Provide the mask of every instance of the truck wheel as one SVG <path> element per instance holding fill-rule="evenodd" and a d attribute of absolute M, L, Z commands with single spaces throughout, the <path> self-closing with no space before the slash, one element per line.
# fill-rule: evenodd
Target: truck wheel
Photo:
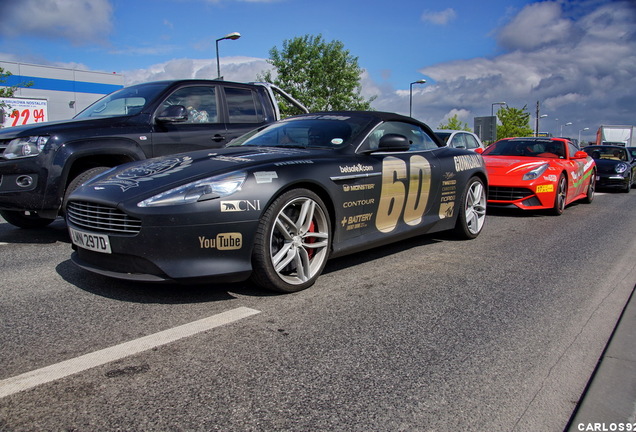
<path fill-rule="evenodd" d="M 43 228 L 52 223 L 56 219 L 43 218 L 38 215 L 37 212 L 29 211 L 17 211 L 1 210 L 0 215 L 9 223 L 17 227 L 27 229 Z"/>
<path fill-rule="evenodd" d="M 63 204 L 63 213 L 65 210 L 67 201 L 72 192 L 78 188 L 92 178 L 104 172 L 111 167 L 94 167 L 79 173 L 69 184 L 65 192 Z"/>

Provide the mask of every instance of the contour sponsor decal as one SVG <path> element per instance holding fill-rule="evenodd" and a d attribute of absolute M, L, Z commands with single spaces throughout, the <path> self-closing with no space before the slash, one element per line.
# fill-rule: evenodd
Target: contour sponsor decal
<path fill-rule="evenodd" d="M 215 238 L 210 238 L 203 236 L 198 236 L 199 244 L 201 249 L 233 250 L 237 250 L 242 248 L 243 242 L 242 238 L 242 234 L 237 232 L 232 232 L 228 233 L 223 233 L 217 234 Z"/>
<path fill-rule="evenodd" d="M 188 156 L 184 156 L 150 161 L 140 165 L 136 165 L 98 182 L 94 186 L 95 191 L 103 189 L 107 186 L 118 186 L 124 192 L 131 188 L 138 187 L 141 182 L 151 181 L 157 178 L 164 177 L 180 171 L 189 167 L 192 163 L 192 158 Z"/>
<path fill-rule="evenodd" d="M 371 198 L 372 199 L 364 199 L 353 201 L 344 202 L 343 204 L 343 208 L 348 208 L 367 205 L 371 205 L 375 203 L 375 199 Z"/>
<path fill-rule="evenodd" d="M 221 212 L 234 212 L 257 211 L 261 211 L 260 204 L 260 200 L 229 200 L 225 201 L 220 201 Z"/>
<path fill-rule="evenodd" d="M 473 155 L 468 155 L 454 156 L 455 169 L 458 172 L 464 171 L 481 167 L 483 166 L 483 160 L 481 156 L 477 154 Z"/>

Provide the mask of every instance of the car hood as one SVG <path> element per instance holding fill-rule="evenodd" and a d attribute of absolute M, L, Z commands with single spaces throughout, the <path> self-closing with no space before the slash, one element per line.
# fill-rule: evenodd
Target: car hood
<path fill-rule="evenodd" d="M 548 161 L 542 159 L 523 157 L 512 157 L 490 156 L 483 156 L 485 163 L 489 175 L 506 175 L 523 174 L 546 163 Z"/>
<path fill-rule="evenodd" d="M 102 128 L 113 128 L 128 124 L 134 116 L 121 116 L 119 117 L 88 118 L 52 121 L 4 128 L 0 130 L 0 139 L 9 139 L 27 136 L 67 134 L 72 134 L 78 132 L 90 136 L 90 131 Z"/>
<path fill-rule="evenodd" d="M 615 173 L 615 169 L 618 164 L 622 164 L 629 165 L 629 163 L 624 161 L 615 160 L 607 159 L 595 159 L 596 167 L 597 165 L 597 170 L 601 173 Z"/>
<path fill-rule="evenodd" d="M 154 158 L 122 165 L 114 168 L 94 178 L 79 188 L 71 195 L 71 199 L 86 200 L 114 204 L 133 199 L 140 199 L 185 184 L 205 178 L 241 170 L 247 170 L 264 165 L 282 164 L 296 162 L 328 152 L 328 150 L 286 149 L 267 147 L 240 147 L 232 148 L 206 150 Z"/>

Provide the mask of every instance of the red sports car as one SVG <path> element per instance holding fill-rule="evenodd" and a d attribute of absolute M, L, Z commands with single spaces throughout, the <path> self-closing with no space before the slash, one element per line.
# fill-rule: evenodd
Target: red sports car
<path fill-rule="evenodd" d="M 482 152 L 489 177 L 488 205 L 492 206 L 511 207 L 515 206 L 525 210 L 549 209 L 556 216 L 562 214 L 566 206 L 572 202 L 581 199 L 588 204 L 592 202 L 595 190 L 595 174 L 596 168 L 594 160 L 567 139 L 557 138 L 531 137 L 527 138 L 507 138 L 497 141 Z"/>

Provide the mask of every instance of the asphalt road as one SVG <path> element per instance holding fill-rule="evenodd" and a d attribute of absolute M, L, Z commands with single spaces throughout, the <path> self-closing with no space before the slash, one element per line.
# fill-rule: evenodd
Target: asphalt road
<path fill-rule="evenodd" d="M 25 231 L 0 222 L 0 431 L 555 431 L 564 430 L 636 282 L 636 190 L 629 194 L 599 193 L 592 205 L 572 205 L 560 217 L 509 211 L 490 212 L 485 229 L 475 241 L 455 241 L 444 235 L 424 236 L 392 246 L 331 261 L 314 287 L 292 295 L 274 295 L 244 284 L 209 286 L 146 285 L 112 280 L 81 271 L 69 261 L 70 245 L 61 219 L 45 230 Z"/>

